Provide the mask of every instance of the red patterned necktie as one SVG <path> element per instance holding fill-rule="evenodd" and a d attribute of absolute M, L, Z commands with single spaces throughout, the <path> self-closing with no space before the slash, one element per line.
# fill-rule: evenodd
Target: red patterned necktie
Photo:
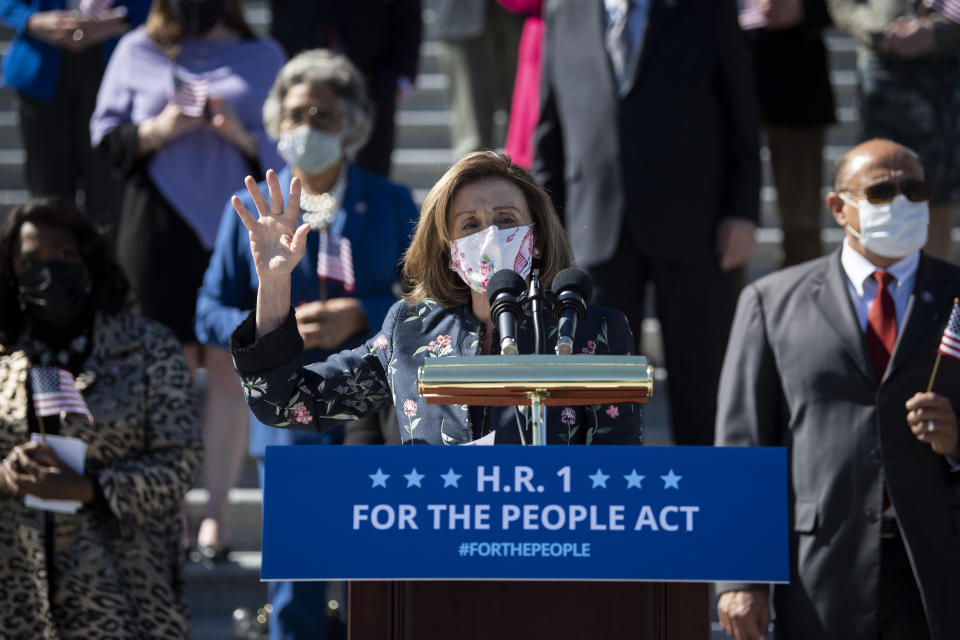
<path fill-rule="evenodd" d="M 883 270 L 876 270 L 872 275 L 878 284 L 878 290 L 869 312 L 866 333 L 866 340 L 869 353 L 877 374 L 877 380 L 882 379 L 895 344 L 897 333 L 897 321 L 894 301 L 887 287 L 895 279 L 890 273 Z"/>

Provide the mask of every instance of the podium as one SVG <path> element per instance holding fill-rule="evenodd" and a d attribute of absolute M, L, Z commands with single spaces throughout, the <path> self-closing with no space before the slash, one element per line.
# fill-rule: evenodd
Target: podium
<path fill-rule="evenodd" d="M 350 640 L 424 640 L 454 638 L 641 638 L 646 639 L 709 638 L 709 589 L 706 583 L 620 582 L 465 581 L 461 582 L 424 581 L 420 582 L 391 581 L 387 582 L 350 582 L 349 591 L 348 627 Z M 545 445 L 547 426 L 544 422 L 545 406 L 623 402 L 645 403 L 653 391 L 653 370 L 642 356 L 549 356 L 477 356 L 443 360 L 423 365 L 418 375 L 419 391 L 428 403 L 509 406 L 530 403 L 533 417 L 532 445 Z"/>
<path fill-rule="evenodd" d="M 348 598 L 348 640 L 412 640 L 524 638 L 530 640 L 595 638 L 606 640 L 634 639 L 665 640 L 708 639 L 710 635 L 709 589 L 705 583 L 623 582 L 350 582 Z"/>
<path fill-rule="evenodd" d="M 265 462 L 262 580 L 349 580 L 348 607 L 349 637 L 353 640 L 512 638 L 694 639 L 710 637 L 708 581 L 785 582 L 789 579 L 786 449 L 780 447 L 492 446 L 419 446 L 337 447 L 303 445 L 267 448 Z M 424 398 L 442 398 L 449 388 L 467 401 L 515 404 L 538 394 L 542 405 L 562 399 L 567 378 L 584 374 L 574 366 L 507 381 L 517 372 L 498 365 L 481 374 L 503 380 L 474 380 L 474 388 L 451 382 L 468 380 L 477 372 L 447 370 L 438 377 L 422 376 Z M 652 390 L 648 369 L 641 357 L 619 372 L 603 363 L 597 370 L 631 399 L 642 402 Z M 593 387 L 590 400 L 603 402 L 599 389 Z"/>

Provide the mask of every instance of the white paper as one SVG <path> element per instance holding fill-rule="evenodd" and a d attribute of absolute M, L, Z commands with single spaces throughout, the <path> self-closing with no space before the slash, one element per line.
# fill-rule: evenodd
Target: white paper
<path fill-rule="evenodd" d="M 56 451 L 62 461 L 75 471 L 82 474 L 84 470 L 85 458 L 87 446 L 85 442 L 77 438 L 57 435 L 48 435 L 45 440 L 49 446 Z M 82 505 L 80 501 L 70 500 L 46 500 L 28 494 L 25 498 L 25 505 L 32 508 L 63 513 L 75 513 Z M 31 441 L 43 441 L 43 435 L 36 433 L 31 433 Z"/>
<path fill-rule="evenodd" d="M 484 446 L 491 445 L 495 444 L 495 437 L 496 431 L 491 431 L 491 432 L 479 439 L 462 444 L 461 446 Z"/>

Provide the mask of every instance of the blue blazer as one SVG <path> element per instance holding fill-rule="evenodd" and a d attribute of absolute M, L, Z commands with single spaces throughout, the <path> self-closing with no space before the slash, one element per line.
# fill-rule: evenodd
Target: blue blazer
<path fill-rule="evenodd" d="M 354 336 L 336 349 L 349 349 L 360 345 L 378 329 L 395 301 L 394 288 L 399 279 L 400 260 L 410 241 L 419 214 L 408 189 L 350 165 L 342 215 L 346 217 L 342 232 L 351 242 L 356 287 L 349 295 L 340 282 L 328 281 L 328 298 L 349 296 L 359 299 L 367 315 L 370 334 Z M 229 202 L 222 216 L 213 253 L 198 296 L 195 324 L 196 335 L 201 342 L 226 347 L 234 330 L 255 306 L 258 280 L 249 245 L 249 234 Z M 308 235 L 306 254 L 292 274 L 291 301 L 294 306 L 319 299 L 319 279 L 316 274 L 320 234 L 311 231 Z M 260 458 L 266 445 L 326 442 L 331 436 L 268 428 L 251 415 L 250 454 Z M 335 351 L 311 350 L 303 353 L 303 365 L 324 359 Z M 245 189 L 237 193 L 248 210 L 255 211 L 255 205 Z M 277 172 L 281 186 L 289 184 L 291 173 L 288 166 Z M 264 181 L 259 187 L 266 193 L 267 187 Z"/>
<path fill-rule="evenodd" d="M 60 70 L 61 50 L 26 34 L 27 23 L 34 13 L 40 11 L 65 10 L 65 0 L 0 0 L 0 22 L 17 32 L 3 57 L 2 68 L 4 83 L 15 90 L 41 100 L 51 100 L 55 93 Z M 114 4 L 128 9 L 127 20 L 132 28 L 140 25 L 146 20 L 151 4 L 151 0 L 119 0 Z M 115 46 L 118 39 L 109 39 L 101 45 L 105 65 Z"/>

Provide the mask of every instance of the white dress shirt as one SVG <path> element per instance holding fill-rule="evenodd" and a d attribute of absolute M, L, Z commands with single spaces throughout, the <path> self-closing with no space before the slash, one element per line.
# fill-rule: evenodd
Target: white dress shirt
<path fill-rule="evenodd" d="M 627 0 L 631 6 L 627 27 L 630 35 L 631 47 L 631 60 L 626 61 L 628 72 L 636 72 L 636 64 L 642 52 L 652 0 Z M 604 0 L 605 14 L 605 28 L 609 31 L 621 9 L 622 0 Z"/>
<path fill-rule="evenodd" d="M 866 332 L 869 313 L 877 293 L 878 284 L 872 274 L 880 268 L 875 266 L 864 256 L 854 250 L 849 244 L 849 239 L 845 239 L 841 252 L 841 265 L 847 277 L 847 287 L 857 315 L 861 331 Z M 884 269 L 895 279 L 888 285 L 888 290 L 893 299 L 896 313 L 898 336 L 902 326 L 906 307 L 914 288 L 919 260 L 919 250 Z"/>

